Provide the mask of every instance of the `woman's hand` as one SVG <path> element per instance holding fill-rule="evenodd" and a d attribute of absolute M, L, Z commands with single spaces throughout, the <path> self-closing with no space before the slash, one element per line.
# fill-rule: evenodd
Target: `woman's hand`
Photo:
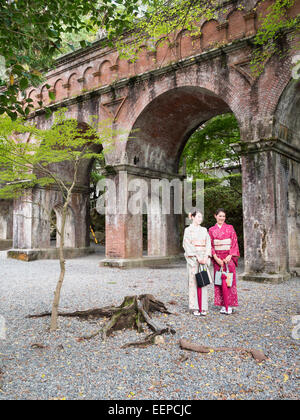
<path fill-rule="evenodd" d="M 214 258 L 218 265 L 220 265 L 223 269 L 224 261 L 223 260 L 219 258 L 215 255 L 214 254 Z"/>
<path fill-rule="evenodd" d="M 207 264 L 208 260 L 208 257 L 203 258 L 197 257 L 198 263 L 203 265 Z"/>
<path fill-rule="evenodd" d="M 232 255 L 228 255 L 224 260 L 225 263 L 227 264 L 231 261 L 232 257 Z"/>

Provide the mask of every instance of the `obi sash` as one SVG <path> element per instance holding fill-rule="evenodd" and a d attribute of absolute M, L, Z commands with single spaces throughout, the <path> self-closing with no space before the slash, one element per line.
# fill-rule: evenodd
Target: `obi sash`
<path fill-rule="evenodd" d="M 231 239 L 229 238 L 227 239 L 220 240 L 218 239 L 214 239 L 214 247 L 216 251 L 225 251 L 230 250 L 231 246 Z"/>
<path fill-rule="evenodd" d="M 191 243 L 193 246 L 198 247 L 206 248 L 206 240 L 192 240 Z"/>

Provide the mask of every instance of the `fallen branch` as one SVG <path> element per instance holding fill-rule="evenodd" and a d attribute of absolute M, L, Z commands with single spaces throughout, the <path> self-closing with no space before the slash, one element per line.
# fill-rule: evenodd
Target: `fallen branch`
<path fill-rule="evenodd" d="M 209 353 L 213 351 L 215 352 L 230 351 L 245 353 L 251 354 L 254 359 L 259 363 L 263 361 L 267 360 L 267 356 L 260 350 L 252 349 L 248 349 L 236 347 L 230 348 L 232 347 L 224 347 L 216 348 L 204 346 L 192 343 L 182 338 L 179 342 L 180 347 L 185 350 L 193 351 L 201 353 Z"/>
<path fill-rule="evenodd" d="M 124 345 L 120 348 L 125 349 L 131 347 L 146 347 L 150 345 L 156 344 L 155 342 L 155 338 L 164 334 L 174 334 L 177 332 L 176 331 L 170 328 L 167 328 L 159 330 L 156 332 L 152 333 L 147 336 L 146 337 L 143 341 L 133 342 Z"/>
<path fill-rule="evenodd" d="M 101 308 L 96 308 L 88 310 L 82 311 L 77 311 L 68 313 L 64 313 L 60 312 L 57 314 L 61 317 L 75 317 L 88 319 L 89 318 L 93 318 L 97 319 L 105 317 L 111 317 L 113 314 L 118 308 L 110 307 L 105 307 Z M 38 318 L 48 317 L 51 316 L 51 312 L 44 312 L 44 313 L 29 315 L 25 318 L 37 319 Z"/>

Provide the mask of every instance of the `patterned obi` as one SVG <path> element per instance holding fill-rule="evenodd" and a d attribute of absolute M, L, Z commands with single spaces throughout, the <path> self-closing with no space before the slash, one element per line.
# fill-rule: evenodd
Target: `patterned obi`
<path fill-rule="evenodd" d="M 221 240 L 217 239 L 214 239 L 214 247 L 216 251 L 225 251 L 230 250 L 231 246 L 231 239 L 229 238 L 230 239 L 225 239 Z"/>

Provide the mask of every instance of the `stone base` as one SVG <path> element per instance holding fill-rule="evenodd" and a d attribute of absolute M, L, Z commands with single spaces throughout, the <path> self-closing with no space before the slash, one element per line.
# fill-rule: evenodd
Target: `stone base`
<path fill-rule="evenodd" d="M 261 273 L 244 273 L 239 275 L 238 278 L 239 280 L 248 281 L 252 281 L 264 283 L 275 283 L 275 284 L 284 282 L 290 279 L 291 277 L 291 273 L 284 273 L 273 274 Z"/>
<path fill-rule="evenodd" d="M 7 258 L 17 259 L 18 260 L 28 262 L 43 259 L 59 259 L 59 248 L 48 248 L 46 249 L 12 249 L 7 252 Z M 64 251 L 65 258 L 68 259 L 76 258 L 88 255 L 96 251 L 92 248 L 87 247 L 85 248 L 65 248 Z"/>
<path fill-rule="evenodd" d="M 178 255 L 176 256 L 162 256 L 152 257 L 146 256 L 142 258 L 130 258 L 126 259 L 108 258 L 101 260 L 99 264 L 100 267 L 110 267 L 126 269 L 136 268 L 143 267 L 150 267 L 154 268 L 156 267 L 163 266 L 171 264 L 175 262 L 186 261 L 182 255 Z"/>
<path fill-rule="evenodd" d="M 6 240 L 0 240 L 0 251 L 7 250 L 12 248 L 13 241 L 10 239 Z"/>

